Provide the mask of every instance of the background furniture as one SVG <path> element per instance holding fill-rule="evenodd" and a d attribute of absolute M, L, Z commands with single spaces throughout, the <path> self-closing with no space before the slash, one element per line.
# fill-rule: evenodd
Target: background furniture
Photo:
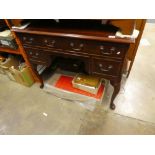
<path fill-rule="evenodd" d="M 121 19 L 110 19 L 112 20 L 108 20 L 108 23 L 113 25 L 117 27 L 119 27 L 119 28 L 122 33 L 123 34 L 128 35 L 132 35 L 134 29 L 136 24 L 136 20 L 134 19 L 123 20 Z"/>
<path fill-rule="evenodd" d="M 130 60 L 129 69 L 126 65 L 127 69 L 126 67 L 125 69 L 127 73 L 127 77 L 128 77 L 131 71 L 134 61 L 137 51 L 139 45 L 144 29 L 146 23 L 146 19 L 136 19 L 135 21 L 136 23 L 135 27 L 138 31 L 139 29 L 139 34 L 137 38 L 135 40 L 135 44 L 130 44 L 130 47 L 127 54 L 126 64 L 128 60 L 129 62 Z"/>
<path fill-rule="evenodd" d="M 24 59 L 32 74 L 35 80 L 41 83 L 42 82 L 40 78 L 36 76 L 37 73 L 33 68 L 31 64 L 28 59 L 23 47 L 18 37 L 17 37 L 15 32 L 13 31 L 11 31 L 14 38 L 18 46 L 18 48 L 19 49 L 15 50 L 8 48 L 0 47 L 0 51 L 5 52 L 12 54 L 16 54 L 21 55 Z M 12 25 L 10 21 L 10 20 L 5 19 L 4 18 L 3 23 L 7 25 L 10 30 L 12 30 Z"/>
<path fill-rule="evenodd" d="M 20 49 L 19 48 L 16 50 L 11 48 L 3 47 L 0 45 L 0 52 L 8 52 L 9 53 L 21 55 Z M 9 28 L 7 24 L 7 20 L 1 19 L 0 20 L 0 26 L 3 26 L 8 27 L 9 30 Z"/>

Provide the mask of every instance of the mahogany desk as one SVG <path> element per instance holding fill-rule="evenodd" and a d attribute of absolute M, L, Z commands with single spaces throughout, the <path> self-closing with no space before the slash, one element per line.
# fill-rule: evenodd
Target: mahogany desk
<path fill-rule="evenodd" d="M 98 75 L 106 79 L 110 80 L 111 85 L 115 88 L 111 99 L 110 108 L 115 110 L 114 100 L 120 89 L 122 74 L 123 66 L 128 49 L 131 43 L 135 43 L 133 39 L 109 38 L 109 36 L 114 36 L 116 31 L 115 29 L 111 28 L 97 26 L 79 27 L 67 25 L 66 24 L 53 24 L 46 26 L 40 26 L 42 25 L 34 26 L 32 25 L 23 30 L 16 29 L 12 29 L 16 34 L 24 48 L 24 51 L 30 63 L 33 67 L 37 64 L 42 64 L 48 67 L 51 63 L 54 57 L 61 56 L 67 58 L 78 59 L 84 62 L 84 66 L 85 70 L 88 74 L 94 75 Z M 41 77 L 36 73 L 41 82 L 41 87 L 43 87 L 44 83 Z M 76 67 L 78 67 L 78 64 L 72 64 Z"/>

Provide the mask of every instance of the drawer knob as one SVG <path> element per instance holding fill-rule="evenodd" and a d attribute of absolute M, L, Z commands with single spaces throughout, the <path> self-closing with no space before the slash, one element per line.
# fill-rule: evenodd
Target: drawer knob
<path fill-rule="evenodd" d="M 30 55 L 32 55 L 32 52 L 29 52 Z"/>
<path fill-rule="evenodd" d="M 34 54 L 37 56 L 40 54 L 38 53 Z"/>
<path fill-rule="evenodd" d="M 102 64 L 99 64 L 100 69 L 102 72 L 106 72 L 110 71 L 113 67 L 114 66 L 110 65 L 105 68 L 104 69 Z"/>
<path fill-rule="evenodd" d="M 24 42 L 27 38 L 25 37 L 23 37 Z"/>
<path fill-rule="evenodd" d="M 48 42 L 46 38 L 44 41 L 46 44 Z"/>
<path fill-rule="evenodd" d="M 104 46 L 101 45 L 100 48 L 100 50 L 104 50 Z"/>
<path fill-rule="evenodd" d="M 70 45 L 72 47 L 74 47 L 74 43 L 71 42 Z"/>
<path fill-rule="evenodd" d="M 85 45 L 81 43 L 80 46 L 81 48 Z"/>
<path fill-rule="evenodd" d="M 101 64 L 99 64 L 99 67 L 103 67 L 103 65 Z"/>
<path fill-rule="evenodd" d="M 28 39 L 31 41 L 32 41 L 35 39 L 33 38 Z"/>

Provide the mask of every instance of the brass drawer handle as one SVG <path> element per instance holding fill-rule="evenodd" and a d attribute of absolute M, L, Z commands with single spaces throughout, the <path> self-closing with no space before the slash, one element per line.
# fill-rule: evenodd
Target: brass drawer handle
<path fill-rule="evenodd" d="M 54 47 L 54 45 L 56 41 L 54 40 L 53 39 L 51 43 L 49 40 L 49 43 L 47 39 L 45 39 L 44 42 L 45 42 L 47 46 L 52 47 Z"/>
<path fill-rule="evenodd" d="M 31 41 L 32 41 L 35 39 L 33 38 L 28 39 Z"/>
<path fill-rule="evenodd" d="M 30 38 L 28 39 L 25 37 L 23 37 L 23 40 L 27 42 L 25 43 L 29 43 L 32 44 L 34 40 L 34 38 Z"/>
<path fill-rule="evenodd" d="M 113 67 L 114 66 L 110 65 L 106 68 L 105 67 L 104 69 L 102 64 L 99 64 L 100 69 L 102 72 L 106 72 L 110 71 Z"/>
<path fill-rule="evenodd" d="M 108 52 L 102 51 L 100 52 L 104 55 L 111 55 L 112 53 L 112 51 Z"/>
<path fill-rule="evenodd" d="M 102 54 L 105 55 L 111 55 L 113 51 L 111 50 L 107 52 L 105 50 L 104 46 L 101 45 L 100 48 Z"/>
<path fill-rule="evenodd" d="M 100 50 L 104 50 L 105 49 L 104 46 L 101 45 L 100 48 Z"/>
<path fill-rule="evenodd" d="M 74 43 L 72 42 L 71 41 L 70 45 L 72 48 L 72 50 L 78 51 L 82 50 L 82 49 L 84 46 L 85 45 L 81 43 L 79 46 L 79 48 L 74 48 Z"/>

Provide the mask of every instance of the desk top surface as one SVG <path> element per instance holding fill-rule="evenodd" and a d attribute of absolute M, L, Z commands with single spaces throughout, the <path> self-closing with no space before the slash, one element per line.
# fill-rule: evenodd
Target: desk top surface
<path fill-rule="evenodd" d="M 76 38 L 92 40 L 107 41 L 111 42 L 128 43 L 134 43 L 135 41 L 135 39 L 127 38 L 121 38 L 115 37 L 115 34 L 117 30 L 116 28 L 109 26 L 91 25 L 91 23 L 88 24 L 90 25 L 79 26 L 72 24 L 51 24 L 50 26 L 38 24 L 37 26 L 33 24 L 24 29 L 13 29 L 11 30 L 16 32 L 23 33 L 24 33 L 40 35 L 47 35 L 52 36 L 67 37 Z M 111 36 L 113 37 L 110 37 Z"/>

